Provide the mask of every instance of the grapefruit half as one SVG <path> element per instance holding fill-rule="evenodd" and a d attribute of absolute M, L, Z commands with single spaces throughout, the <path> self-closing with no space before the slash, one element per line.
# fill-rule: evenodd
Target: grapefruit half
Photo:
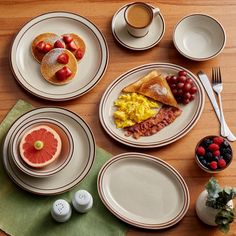
<path fill-rule="evenodd" d="M 59 135 L 55 130 L 50 127 L 46 125 L 40 125 L 38 126 L 33 128 L 26 132 L 22 138 L 20 142 L 19 148 L 20 150 L 20 155 L 24 162 L 28 164 L 28 165 L 32 167 L 39 168 L 44 167 L 50 164 L 57 159 L 61 152 L 62 143 Z"/>

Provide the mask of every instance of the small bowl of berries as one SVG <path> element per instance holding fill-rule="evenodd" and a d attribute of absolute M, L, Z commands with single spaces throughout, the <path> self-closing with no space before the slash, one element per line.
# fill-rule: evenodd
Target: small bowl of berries
<path fill-rule="evenodd" d="M 232 149 L 228 141 L 225 139 L 219 136 L 207 136 L 200 140 L 200 141 L 197 145 L 195 151 L 195 158 L 197 163 L 200 168 L 209 173 L 218 173 L 225 169 L 229 166 L 232 161 L 233 154 Z"/>

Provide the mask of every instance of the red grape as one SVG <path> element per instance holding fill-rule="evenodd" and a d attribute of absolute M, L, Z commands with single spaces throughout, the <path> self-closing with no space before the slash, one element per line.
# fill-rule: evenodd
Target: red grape
<path fill-rule="evenodd" d="M 187 72 L 185 71 L 179 71 L 178 74 L 180 76 L 186 76 L 187 74 Z"/>
<path fill-rule="evenodd" d="M 177 83 L 177 87 L 180 89 L 181 89 L 186 85 L 183 83 Z"/>
<path fill-rule="evenodd" d="M 186 81 L 186 82 L 191 84 L 192 85 L 193 84 L 193 80 L 191 78 L 187 78 Z"/>
<path fill-rule="evenodd" d="M 171 89 L 175 89 L 177 86 L 177 85 L 173 83 L 171 84 L 170 85 Z"/>
<path fill-rule="evenodd" d="M 183 98 L 190 99 L 191 95 L 188 91 L 186 94 L 185 92 L 183 96 L 185 97 Z"/>
<path fill-rule="evenodd" d="M 172 92 L 174 96 L 177 94 L 177 89 L 173 89 Z"/>
<path fill-rule="evenodd" d="M 191 101 L 195 99 L 195 95 L 193 94 L 192 93 L 189 100 Z"/>
<path fill-rule="evenodd" d="M 191 88 L 192 87 L 190 83 L 185 83 L 184 86 L 184 91 L 188 92 Z"/>
<path fill-rule="evenodd" d="M 185 104 L 185 105 L 189 103 L 190 101 L 190 100 L 186 98 L 183 100 L 183 104 Z"/>
<path fill-rule="evenodd" d="M 176 83 L 177 81 L 177 77 L 176 76 L 172 76 L 170 80 L 171 83 Z"/>
<path fill-rule="evenodd" d="M 194 86 L 193 85 L 190 89 L 190 93 L 193 94 L 195 94 L 197 92 L 197 88 Z"/>
<path fill-rule="evenodd" d="M 183 94 L 183 90 L 182 89 L 178 89 L 177 94 L 182 97 Z"/>
<path fill-rule="evenodd" d="M 187 80 L 186 76 L 181 76 L 179 77 L 178 78 L 178 82 L 185 83 L 186 79 Z"/>

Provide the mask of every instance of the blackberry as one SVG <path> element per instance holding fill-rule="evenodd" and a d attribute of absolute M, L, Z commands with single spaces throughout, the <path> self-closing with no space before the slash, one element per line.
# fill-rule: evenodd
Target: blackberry
<path fill-rule="evenodd" d="M 209 145 L 213 143 L 213 140 L 212 140 L 208 138 L 207 138 L 203 140 L 202 145 L 206 148 L 208 148 Z"/>
<path fill-rule="evenodd" d="M 206 168 L 207 166 L 207 161 L 204 159 L 200 161 Z"/>
<path fill-rule="evenodd" d="M 226 148 L 230 146 L 228 142 L 227 142 L 225 139 L 221 145 L 221 147 Z"/>
<path fill-rule="evenodd" d="M 228 163 L 231 161 L 232 157 L 232 155 L 228 153 L 226 154 L 225 154 L 224 158 L 227 164 Z"/>
<path fill-rule="evenodd" d="M 212 161 L 214 161 L 218 162 L 219 158 L 216 156 L 214 157 L 213 157 Z"/>
<path fill-rule="evenodd" d="M 198 156 L 199 161 L 204 160 L 204 157 L 202 156 Z"/>
<path fill-rule="evenodd" d="M 223 148 L 221 149 L 221 153 L 224 157 L 226 154 L 232 154 L 232 150 L 228 147 L 229 148 Z"/>
<path fill-rule="evenodd" d="M 210 161 L 212 159 L 213 155 L 210 151 L 207 151 L 205 155 L 206 160 Z"/>

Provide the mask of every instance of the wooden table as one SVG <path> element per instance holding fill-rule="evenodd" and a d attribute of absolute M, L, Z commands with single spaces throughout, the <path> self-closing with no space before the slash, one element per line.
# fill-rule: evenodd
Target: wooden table
<path fill-rule="evenodd" d="M 190 191 L 191 199 L 190 208 L 183 220 L 172 228 L 160 231 L 146 231 L 130 228 L 128 235 L 160 235 L 171 236 L 180 235 L 184 236 L 195 235 L 222 235 L 218 230 L 206 226 L 197 219 L 195 212 L 195 203 L 198 195 L 203 190 L 205 182 L 212 176 L 201 171 L 194 161 L 194 148 L 199 139 L 209 134 L 219 134 L 219 125 L 212 107 L 207 97 L 203 113 L 196 126 L 185 136 L 180 140 L 166 147 L 142 150 L 127 147 L 116 142 L 108 136 L 101 126 L 98 117 L 98 107 L 100 99 L 108 85 L 121 74 L 132 68 L 143 64 L 155 62 L 166 62 L 178 64 L 190 70 L 196 74 L 200 69 L 210 75 L 212 66 L 221 66 L 224 81 L 223 100 L 225 118 L 230 128 L 236 135 L 236 77 L 236 68 L 235 64 L 236 56 L 236 9 L 236 0 L 166 0 L 150 1 L 151 4 L 160 7 L 166 23 L 166 32 L 160 43 L 152 49 L 142 52 L 134 52 L 124 48 L 117 43 L 111 34 L 111 19 L 116 10 L 128 1 L 107 1 L 103 0 L 97 1 L 34 1 L 24 0 L 12 1 L 2 0 L 0 4 L 1 15 L 0 20 L 0 99 L 0 122 L 19 98 L 31 103 L 35 106 L 45 106 L 56 105 L 64 107 L 77 113 L 87 121 L 94 133 L 97 145 L 116 155 L 128 151 L 139 151 L 159 157 L 175 167 L 182 175 L 186 181 Z M 12 75 L 9 64 L 9 53 L 14 36 L 23 25 L 33 17 L 49 11 L 60 11 L 60 10 L 77 13 L 87 18 L 99 27 L 105 36 L 109 47 L 110 59 L 107 71 L 101 81 L 93 90 L 81 97 L 74 100 L 63 102 L 51 102 L 42 100 L 33 96 L 21 88 Z M 188 60 L 179 54 L 173 45 L 172 38 L 173 27 L 180 18 L 193 12 L 206 13 L 218 19 L 225 28 L 227 35 L 226 47 L 221 54 L 214 59 L 206 62 L 196 62 Z M 219 181 L 221 185 L 236 186 L 236 160 L 234 159 L 230 167 L 220 174 L 215 175 Z M 236 223 L 231 228 L 229 236 L 236 236 Z M 232 149 L 236 151 L 236 143 L 232 143 Z M 6 234 L 0 232 L 1 236 Z"/>

